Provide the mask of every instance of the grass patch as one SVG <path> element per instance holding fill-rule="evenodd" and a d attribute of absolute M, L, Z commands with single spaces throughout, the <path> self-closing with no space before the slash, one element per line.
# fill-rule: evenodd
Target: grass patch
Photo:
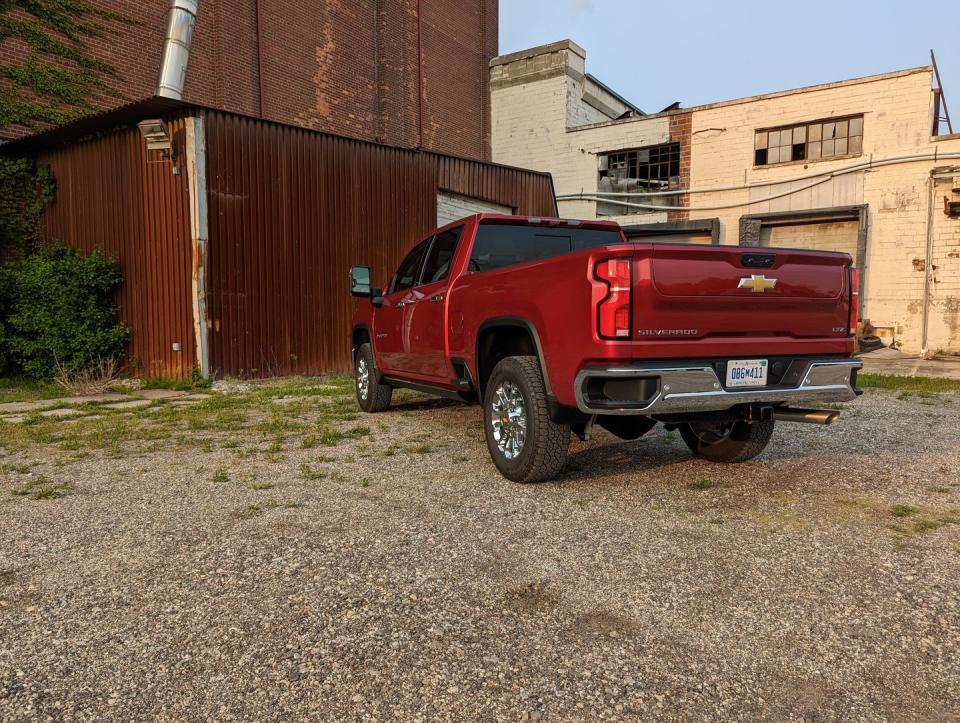
<path fill-rule="evenodd" d="M 211 479 L 212 482 L 220 484 L 221 483 L 225 483 L 229 481 L 229 475 L 226 469 L 220 466 L 214 473 Z"/>
<path fill-rule="evenodd" d="M 423 442 L 415 445 L 410 445 L 405 448 L 405 451 L 412 454 L 427 454 L 431 452 L 432 448 L 430 444 Z"/>
<path fill-rule="evenodd" d="M 140 389 L 166 389 L 185 392 L 201 391 L 210 389 L 212 382 L 198 377 L 193 377 L 188 379 L 184 379 L 163 377 L 142 377 L 140 380 Z"/>
<path fill-rule="evenodd" d="M 857 382 L 861 387 L 882 389 L 916 393 L 960 393 L 960 380 L 930 377 L 893 375 L 866 373 L 857 374 Z"/>
<path fill-rule="evenodd" d="M 62 388 L 52 381 L 38 381 L 22 378 L 0 378 L 0 403 L 36 401 L 56 398 L 67 396 Z"/>
<path fill-rule="evenodd" d="M 253 482 L 248 485 L 250 489 L 258 491 L 268 490 L 273 488 L 273 484 L 269 482 Z"/>
<path fill-rule="evenodd" d="M 890 514 L 896 517 L 906 517 L 914 515 L 919 511 L 918 508 L 908 505 L 901 505 L 895 505 L 890 508 Z"/>
<path fill-rule="evenodd" d="M 328 474 L 322 469 L 313 467 L 307 463 L 300 464 L 301 477 L 305 480 L 309 481 L 313 481 L 325 478 Z"/>
<path fill-rule="evenodd" d="M 52 481 L 44 475 L 40 475 L 35 478 L 12 490 L 13 496 L 27 496 L 33 500 L 46 500 L 59 498 L 68 492 L 71 488 L 68 483 L 56 483 Z"/>
<path fill-rule="evenodd" d="M 706 490 L 715 487 L 716 483 L 710 480 L 704 479 L 700 479 L 688 483 L 688 488 L 694 490 Z"/>

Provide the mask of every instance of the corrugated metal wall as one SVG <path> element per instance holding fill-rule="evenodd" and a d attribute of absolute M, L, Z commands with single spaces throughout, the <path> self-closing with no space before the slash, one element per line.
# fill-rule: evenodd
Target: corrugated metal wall
<path fill-rule="evenodd" d="M 119 261 L 124 281 L 117 297 L 121 318 L 132 331 L 129 354 L 134 366 L 149 375 L 188 376 L 195 363 L 195 344 L 191 300 L 191 252 L 186 173 L 174 175 L 172 163 L 153 154 L 148 158 L 142 138 L 136 127 L 42 153 L 37 161 L 51 166 L 57 186 L 56 198 L 44 214 L 42 232 L 45 241 L 58 240 L 88 252 L 98 248 Z M 176 150 L 183 149 L 184 121 L 175 119 L 168 122 Z M 180 342 L 182 351 L 173 351 L 173 343 Z"/>
<path fill-rule="evenodd" d="M 313 373 L 350 369 L 350 321 L 355 301 L 348 294 L 347 271 L 352 264 L 367 264 L 374 268 L 374 280 L 383 284 L 405 252 L 435 226 L 437 191 L 443 189 L 513 207 L 521 214 L 554 216 L 553 190 L 549 176 L 462 159 L 392 148 L 214 111 L 204 111 L 209 219 L 207 298 L 211 369 L 218 374 L 261 376 L 285 373 Z"/>

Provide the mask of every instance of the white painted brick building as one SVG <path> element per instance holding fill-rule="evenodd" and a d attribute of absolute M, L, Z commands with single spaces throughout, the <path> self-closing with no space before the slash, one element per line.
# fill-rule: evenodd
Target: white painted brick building
<path fill-rule="evenodd" d="M 604 216 L 635 228 L 630 234 L 712 243 L 804 247 L 848 251 L 861 269 L 863 281 L 862 318 L 865 330 L 912 353 L 960 352 L 960 217 L 947 214 L 947 203 L 960 200 L 960 135 L 934 135 L 936 95 L 932 89 L 932 68 L 924 67 L 647 115 L 586 73 L 585 52 L 569 40 L 493 59 L 491 65 L 492 159 L 552 173 L 563 216 L 589 218 Z M 672 195 L 607 196 L 598 201 L 597 192 L 666 192 Z M 643 205 L 666 206 L 670 210 L 650 210 L 610 204 L 610 199 Z"/>

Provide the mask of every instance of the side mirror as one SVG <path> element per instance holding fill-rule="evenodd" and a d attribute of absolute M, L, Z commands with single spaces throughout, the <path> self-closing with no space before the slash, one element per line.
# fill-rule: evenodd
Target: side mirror
<path fill-rule="evenodd" d="M 371 286 L 371 277 L 370 268 L 365 266 L 353 266 L 350 271 L 350 292 L 353 297 L 370 297 L 372 289 Z"/>

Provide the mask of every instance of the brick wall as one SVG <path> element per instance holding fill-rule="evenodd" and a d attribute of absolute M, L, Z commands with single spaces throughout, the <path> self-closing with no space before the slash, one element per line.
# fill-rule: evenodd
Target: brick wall
<path fill-rule="evenodd" d="M 421 145 L 420 117 L 424 148 L 489 159 L 490 130 L 488 62 L 496 55 L 498 0 L 258 0 L 231 0 L 200 0 L 195 37 L 187 77 L 184 99 L 204 105 L 354 137 L 408 147 Z M 100 0 L 101 4 L 135 22 L 131 25 L 108 23 L 114 32 L 88 42 L 93 54 L 119 69 L 113 84 L 125 97 L 100 101 L 102 108 L 153 95 L 169 5 L 165 0 Z M 22 42 L 12 38 L 0 42 L 0 65 L 23 61 L 30 52 Z M 0 138 L 16 138 L 28 132 L 26 128 L 0 128 Z"/>

